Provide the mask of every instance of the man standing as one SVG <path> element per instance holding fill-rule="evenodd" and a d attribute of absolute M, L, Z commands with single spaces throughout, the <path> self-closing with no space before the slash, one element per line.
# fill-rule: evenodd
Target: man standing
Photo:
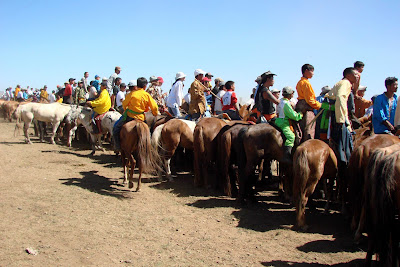
<path fill-rule="evenodd" d="M 46 85 L 41 89 L 40 96 L 40 102 L 44 103 L 48 103 L 48 98 L 47 87 Z"/>
<path fill-rule="evenodd" d="M 73 91 L 72 90 L 72 84 L 73 84 L 75 79 L 74 78 L 70 78 L 68 83 L 65 83 L 65 88 L 63 96 L 63 103 L 72 104 L 73 104 L 73 100 L 72 95 Z"/>
<path fill-rule="evenodd" d="M 395 124 L 395 116 L 398 120 L 398 114 L 396 114 L 397 101 L 397 97 L 396 93 L 398 88 L 398 79 L 394 77 L 388 77 L 385 81 L 386 92 L 382 94 L 377 96 L 374 102 L 373 109 L 372 121 L 374 132 L 375 134 L 390 133 L 394 133 L 395 129 L 394 126 L 398 126 L 397 119 Z"/>
<path fill-rule="evenodd" d="M 365 86 L 359 86 L 354 100 L 355 106 L 355 116 L 358 118 L 360 118 L 364 116 L 365 114 L 365 110 L 371 106 L 373 104 L 371 100 L 367 100 L 363 98 L 367 87 Z"/>
<path fill-rule="evenodd" d="M 88 81 L 89 74 L 88 72 L 84 72 L 84 76 L 81 80 L 83 83 L 83 87 L 86 93 L 88 92 L 88 84 L 89 86 Z M 79 82 L 78 85 L 79 87 Z"/>
<path fill-rule="evenodd" d="M 119 77 L 118 76 L 115 80 L 115 81 L 112 92 L 111 99 L 111 107 L 113 108 L 115 107 L 115 103 L 116 97 L 118 93 L 120 90 L 120 85 L 122 81 L 123 80 Z"/>
<path fill-rule="evenodd" d="M 359 79 L 353 86 L 354 91 L 357 91 L 359 87 L 361 78 L 361 73 L 363 72 L 365 64 L 364 63 L 360 61 L 356 61 L 354 64 L 354 67 L 359 73 L 360 78 Z"/>
<path fill-rule="evenodd" d="M 125 83 L 121 83 L 120 86 L 120 90 L 117 94 L 116 99 L 116 110 L 122 114 L 124 111 L 122 106 L 122 102 L 124 101 L 126 94 L 126 85 Z M 129 84 L 131 86 L 136 86 L 136 79 L 134 82 L 134 85 L 131 81 Z"/>
<path fill-rule="evenodd" d="M 51 94 L 49 96 L 49 103 L 53 103 L 56 102 L 55 90 L 53 90 Z"/>
<path fill-rule="evenodd" d="M 204 91 L 208 89 L 201 83 L 203 79 L 205 73 L 204 71 L 200 69 L 196 69 L 194 72 L 195 79 L 193 83 L 191 85 L 189 91 L 190 95 L 189 114 L 192 120 L 197 120 L 203 116 L 205 112 L 205 108 L 206 102 L 204 92 Z"/>
<path fill-rule="evenodd" d="M 81 79 L 78 83 L 78 87 L 75 90 L 75 104 L 82 106 L 84 106 L 86 102 L 86 91 L 83 86 L 85 85 Z"/>
<path fill-rule="evenodd" d="M 8 87 L 6 90 L 5 96 L 5 100 L 8 101 L 10 101 L 12 98 L 11 87 Z"/>
<path fill-rule="evenodd" d="M 302 138 L 301 143 L 309 139 L 313 139 L 315 134 L 315 124 L 310 124 L 315 116 L 313 111 L 314 109 L 318 110 L 321 108 L 321 104 L 316 100 L 315 93 L 313 89 L 309 80 L 313 77 L 314 73 L 314 67 L 309 64 L 304 64 L 301 69 L 302 72 L 302 76 L 299 82 L 297 83 L 296 88 L 298 95 L 298 102 L 296 105 L 296 111 L 303 113 L 303 118 L 300 122 L 299 125 L 302 132 Z M 308 124 L 308 128 L 306 127 Z"/>
<path fill-rule="evenodd" d="M 116 79 L 120 73 L 121 69 L 120 67 L 116 66 L 115 69 L 115 73 L 110 76 L 107 83 L 107 88 L 110 96 L 113 95 L 113 88 L 115 84 Z M 115 102 L 115 99 L 114 100 Z"/>

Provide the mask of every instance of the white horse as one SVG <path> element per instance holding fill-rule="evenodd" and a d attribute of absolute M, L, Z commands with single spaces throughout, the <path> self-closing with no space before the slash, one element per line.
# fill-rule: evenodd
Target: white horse
<path fill-rule="evenodd" d="M 26 143 L 32 144 L 28 134 L 28 130 L 33 119 L 43 122 L 50 122 L 52 125 L 52 130 L 51 143 L 55 145 L 54 138 L 57 130 L 60 124 L 71 109 L 70 105 L 58 103 L 47 104 L 39 103 L 28 103 L 23 105 L 19 105 L 15 111 L 14 115 L 17 120 L 15 131 L 20 128 L 19 122 L 22 120 L 24 123 L 24 134 Z M 42 142 L 42 136 L 41 139 Z"/>
<path fill-rule="evenodd" d="M 115 111 L 110 111 L 106 112 L 101 121 L 101 129 L 102 133 L 96 134 L 92 134 L 93 130 L 93 126 L 91 122 L 92 120 L 93 111 L 91 108 L 79 106 L 73 106 L 70 111 L 66 118 L 66 123 L 71 123 L 75 122 L 75 126 L 69 131 L 68 146 L 71 146 L 72 137 L 76 130 L 79 124 L 82 124 L 90 135 L 91 139 L 92 150 L 91 155 L 94 155 L 96 150 L 96 143 L 98 143 L 99 149 L 103 150 L 101 138 L 104 134 L 110 133 L 112 137 L 113 131 L 113 127 L 116 121 L 120 120 L 121 114 Z"/>

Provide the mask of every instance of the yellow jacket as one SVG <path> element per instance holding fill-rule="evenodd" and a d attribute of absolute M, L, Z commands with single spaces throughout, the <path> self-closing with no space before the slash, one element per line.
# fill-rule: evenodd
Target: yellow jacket
<path fill-rule="evenodd" d="M 106 87 L 106 89 L 102 89 L 102 90 L 98 98 L 97 98 L 91 102 L 91 106 L 92 106 L 94 111 L 99 115 L 104 113 L 108 111 L 111 107 L 111 100 L 108 92 Z"/>
<path fill-rule="evenodd" d="M 127 115 L 132 118 L 138 119 L 144 122 L 145 118 L 143 113 L 151 109 L 153 115 L 156 116 L 158 113 L 158 106 L 155 100 L 151 96 L 150 94 L 146 92 L 143 88 L 138 88 L 137 90 L 133 91 L 126 95 L 125 99 L 122 104 L 124 110 L 126 111 L 127 109 L 134 112 L 134 113 L 127 111 Z"/>
<path fill-rule="evenodd" d="M 20 88 L 18 87 L 16 87 L 14 95 L 16 99 L 19 92 L 20 92 Z"/>

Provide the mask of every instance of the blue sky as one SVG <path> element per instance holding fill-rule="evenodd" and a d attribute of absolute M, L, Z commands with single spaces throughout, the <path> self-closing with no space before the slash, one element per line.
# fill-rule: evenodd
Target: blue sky
<path fill-rule="evenodd" d="M 367 97 L 384 92 L 384 79 L 389 76 L 399 77 L 399 41 L 400 17 L 398 13 L 400 1 L 250 1 L 74 1 L 17 1 L 0 0 L 0 90 L 19 84 L 39 88 L 46 84 L 51 91 L 71 77 L 80 79 L 87 70 L 92 80 L 95 74 L 108 78 L 118 64 L 122 69 L 120 76 L 124 82 L 143 76 L 147 78 L 153 75 L 164 77 L 163 91 L 168 91 L 176 73 L 182 71 L 188 75 L 185 84 L 188 89 L 193 79 L 193 72 L 197 67 L 210 72 L 216 77 L 236 81 L 236 91 L 244 100 L 248 99 L 256 77 L 267 70 L 276 73 L 275 87 L 280 89 L 288 85 L 294 87 L 301 76 L 301 66 L 306 62 L 315 66 L 315 75 L 311 81 L 317 96 L 324 85 L 332 86 L 341 79 L 343 69 L 352 65 L 358 59 L 366 64 L 360 83 L 367 86 Z"/>

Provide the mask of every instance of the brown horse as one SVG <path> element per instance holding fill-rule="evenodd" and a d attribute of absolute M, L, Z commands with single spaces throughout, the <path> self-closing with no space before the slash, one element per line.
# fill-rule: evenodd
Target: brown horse
<path fill-rule="evenodd" d="M 153 133 L 153 132 L 158 126 L 163 124 L 167 122 L 168 120 L 173 119 L 173 117 L 163 114 L 155 116 L 150 112 L 145 112 L 145 123 L 147 124 L 151 134 Z"/>
<path fill-rule="evenodd" d="M 398 221 L 400 206 L 400 144 L 395 144 L 385 148 L 377 149 L 371 154 L 365 184 L 365 193 L 364 197 L 365 203 L 365 211 L 366 227 L 368 235 L 368 249 L 366 259 L 366 265 L 370 266 L 374 251 L 377 253 L 380 266 L 398 266 L 400 261 L 398 244 L 400 240 L 399 225 Z"/>
<path fill-rule="evenodd" d="M 318 183 L 322 179 L 329 179 L 330 183 L 330 189 L 333 189 L 333 182 L 337 172 L 337 159 L 332 149 L 323 141 L 315 139 L 310 139 L 298 146 L 294 154 L 293 163 L 293 198 L 296 209 L 296 222 L 293 228 L 295 229 L 299 228 L 302 230 L 306 230 L 307 226 L 305 222 L 305 208 L 309 198 L 313 193 Z M 331 190 L 328 190 L 328 202 L 326 206 L 326 211 L 329 205 L 328 205 L 332 195 Z"/>
<path fill-rule="evenodd" d="M 196 126 L 193 134 L 194 138 L 194 169 L 195 175 L 194 182 L 196 186 L 208 186 L 209 181 L 208 176 L 208 170 L 211 163 L 216 161 L 217 149 L 217 142 L 216 137 L 219 132 L 223 126 L 227 124 L 226 122 L 220 119 L 211 117 L 212 118 L 204 118 L 199 121 Z"/>
<path fill-rule="evenodd" d="M 151 145 L 150 132 L 148 126 L 143 122 L 135 119 L 123 125 L 120 133 L 121 141 L 121 156 L 124 169 L 124 184 L 127 180 L 127 171 L 130 164 L 129 181 L 129 188 L 133 188 L 133 174 L 136 163 L 138 163 L 139 175 L 136 191 L 140 191 L 141 183 L 142 173 L 156 173 L 159 168 L 158 161 L 159 159 L 157 154 Z"/>
<path fill-rule="evenodd" d="M 235 125 L 225 125 L 220 131 L 217 137 L 218 143 L 218 158 L 217 162 L 218 170 L 218 179 L 217 183 L 219 187 L 221 187 L 226 195 L 230 197 L 237 197 L 237 189 L 236 184 L 237 180 L 237 176 L 236 172 L 232 169 L 232 165 L 238 166 L 238 160 L 237 151 L 239 143 L 238 135 L 240 131 L 244 128 L 249 127 L 250 123 L 237 121 Z"/>
<path fill-rule="evenodd" d="M 367 138 L 359 144 L 353 152 L 349 160 L 347 175 L 346 179 L 348 187 L 348 191 L 346 199 L 349 204 L 350 214 L 352 218 L 351 226 L 352 230 L 356 230 L 355 240 L 358 240 L 361 236 L 364 226 L 364 220 L 362 215 L 364 182 L 370 156 L 376 149 L 390 146 L 399 142 L 399 138 L 391 135 L 383 134 L 376 134 L 378 135 L 373 135 Z"/>
<path fill-rule="evenodd" d="M 262 159 L 266 160 L 273 159 L 280 161 L 283 159 L 283 140 L 280 132 L 270 125 L 265 123 L 254 125 L 252 125 L 246 128 L 241 129 L 238 136 L 238 146 L 237 153 L 239 157 L 238 161 L 239 163 L 239 184 L 238 201 L 242 203 L 247 199 L 251 200 L 255 200 L 253 187 L 256 181 L 254 174 L 255 167 L 261 163 Z"/>
<path fill-rule="evenodd" d="M 178 147 L 181 147 L 189 150 L 193 150 L 193 133 L 196 126 L 195 122 L 186 120 L 178 119 L 172 119 L 163 124 L 157 127 L 154 131 L 152 137 L 152 143 L 154 148 L 159 151 L 159 153 L 163 161 L 167 177 L 172 180 L 171 172 L 170 167 L 170 161 Z M 160 179 L 162 174 L 160 171 Z"/>

